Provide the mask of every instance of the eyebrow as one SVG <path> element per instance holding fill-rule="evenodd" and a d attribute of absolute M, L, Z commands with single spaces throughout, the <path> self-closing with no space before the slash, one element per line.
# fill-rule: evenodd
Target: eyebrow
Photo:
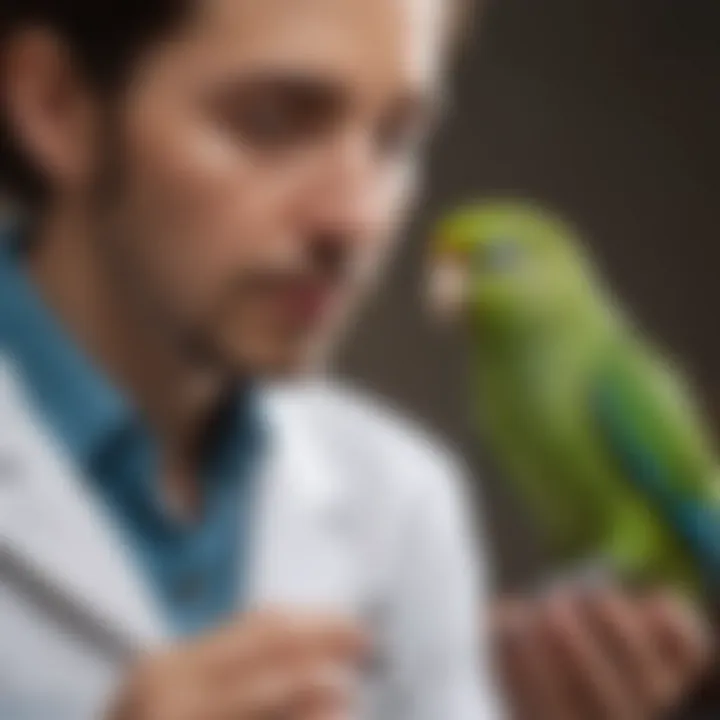
<path fill-rule="evenodd" d="M 318 109 L 331 113 L 340 111 L 351 106 L 352 99 L 348 91 L 341 81 L 325 75 L 288 69 L 280 70 L 251 71 L 243 75 L 230 76 L 212 91 L 212 98 L 234 102 L 240 102 L 251 97 L 254 92 L 270 90 L 279 94 L 295 95 L 298 99 L 302 99 Z M 432 123 L 440 116 L 444 115 L 449 104 L 447 95 L 439 88 L 433 88 L 429 91 L 409 89 L 394 99 L 393 106 L 401 109 L 405 114 L 417 116 Z"/>
<path fill-rule="evenodd" d="M 212 91 L 212 97 L 241 100 L 252 96 L 255 92 L 271 90 L 271 91 L 311 99 L 319 105 L 339 107 L 349 102 L 349 98 L 342 85 L 322 76 L 288 70 L 286 71 L 262 71 L 252 72 L 242 75 L 231 76 L 221 81 Z"/>

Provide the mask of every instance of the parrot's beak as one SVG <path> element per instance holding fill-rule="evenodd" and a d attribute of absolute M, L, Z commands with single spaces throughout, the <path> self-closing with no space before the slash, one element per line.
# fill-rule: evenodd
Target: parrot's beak
<path fill-rule="evenodd" d="M 428 270 L 427 287 L 427 299 L 432 316 L 443 323 L 457 320 L 465 308 L 468 297 L 469 283 L 469 274 L 467 264 L 464 258 L 448 254 L 438 254 L 431 259 Z"/>

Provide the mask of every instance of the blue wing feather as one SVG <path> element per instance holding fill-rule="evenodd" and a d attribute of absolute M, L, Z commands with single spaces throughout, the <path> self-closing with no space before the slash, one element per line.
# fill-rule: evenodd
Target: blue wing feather
<path fill-rule="evenodd" d="M 720 513 L 717 508 L 708 507 L 699 501 L 683 497 L 680 492 L 681 483 L 673 482 L 672 471 L 645 438 L 641 428 L 637 427 L 636 414 L 627 407 L 622 394 L 613 382 L 603 382 L 596 392 L 594 405 L 600 427 L 612 453 L 626 476 L 641 494 L 645 496 L 693 555 L 709 585 L 716 587 L 720 584 Z"/>

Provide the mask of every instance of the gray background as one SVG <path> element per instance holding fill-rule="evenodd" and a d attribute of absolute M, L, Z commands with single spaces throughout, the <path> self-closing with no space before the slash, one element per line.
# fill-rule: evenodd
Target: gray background
<path fill-rule="evenodd" d="M 499 584 L 514 587 L 529 581 L 544 566 L 529 524 L 473 438 L 460 336 L 439 332 L 424 316 L 420 294 L 421 261 L 426 224 L 448 203 L 492 191 L 533 197 L 566 213 L 586 230 L 598 260 L 627 306 L 660 343 L 677 356 L 702 388 L 708 408 L 720 429 L 720 286 L 718 282 L 720 209 L 718 201 L 720 157 L 720 0 L 493 0 L 457 72 L 457 102 L 449 123 L 435 143 L 427 198 L 381 293 L 375 298 L 341 356 L 340 368 L 350 377 L 375 390 L 460 447 L 481 481 L 485 512 L 496 551 Z"/>

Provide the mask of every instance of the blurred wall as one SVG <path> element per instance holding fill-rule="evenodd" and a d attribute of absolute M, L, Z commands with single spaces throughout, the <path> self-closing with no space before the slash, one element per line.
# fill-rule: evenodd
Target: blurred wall
<path fill-rule="evenodd" d="M 420 284 L 424 235 L 429 219 L 455 200 L 490 192 L 509 192 L 533 197 L 562 211 L 585 228 L 599 260 L 627 305 L 654 336 L 684 362 L 703 390 L 706 402 L 720 430 L 720 87 L 720 0 L 493 0 L 457 75 L 457 101 L 449 124 L 435 145 L 427 196 L 387 281 L 343 351 L 340 363 L 343 373 L 386 396 L 461 448 L 480 481 L 485 514 L 497 555 L 500 584 L 514 586 L 527 582 L 544 566 L 529 524 L 473 439 L 460 336 L 442 334 L 424 317 Z"/>

